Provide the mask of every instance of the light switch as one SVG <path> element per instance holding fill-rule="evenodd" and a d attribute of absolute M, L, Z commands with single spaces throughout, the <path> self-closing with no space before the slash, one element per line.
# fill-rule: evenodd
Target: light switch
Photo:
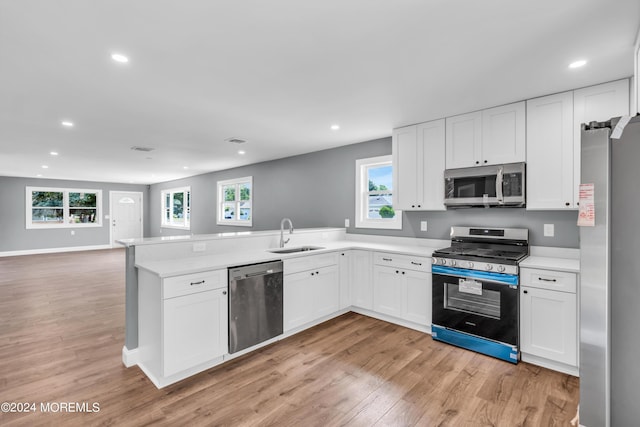
<path fill-rule="evenodd" d="M 420 222 L 420 230 L 423 231 L 427 231 L 427 221 L 425 220 Z"/>
<path fill-rule="evenodd" d="M 544 236 L 547 237 L 553 237 L 554 235 L 554 224 L 544 224 Z"/>
<path fill-rule="evenodd" d="M 349 227 L 350 225 L 350 221 L 347 217 L 344 222 L 345 227 Z"/>

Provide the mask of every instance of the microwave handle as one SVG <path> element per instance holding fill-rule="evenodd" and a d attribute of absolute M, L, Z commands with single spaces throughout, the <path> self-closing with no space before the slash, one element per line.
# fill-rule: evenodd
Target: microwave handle
<path fill-rule="evenodd" d="M 499 166 L 496 177 L 496 196 L 498 204 L 504 204 L 503 195 L 503 166 Z"/>

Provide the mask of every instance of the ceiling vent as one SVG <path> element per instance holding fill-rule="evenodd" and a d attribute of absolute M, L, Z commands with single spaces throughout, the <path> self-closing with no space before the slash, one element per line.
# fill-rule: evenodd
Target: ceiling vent
<path fill-rule="evenodd" d="M 234 137 L 232 137 L 225 140 L 225 141 L 237 144 L 242 144 L 248 142 L 245 140 L 240 138 Z"/>
<path fill-rule="evenodd" d="M 148 147 L 137 146 L 133 146 L 132 145 L 131 150 L 135 151 L 146 152 L 150 152 L 154 150 L 154 148 Z"/>

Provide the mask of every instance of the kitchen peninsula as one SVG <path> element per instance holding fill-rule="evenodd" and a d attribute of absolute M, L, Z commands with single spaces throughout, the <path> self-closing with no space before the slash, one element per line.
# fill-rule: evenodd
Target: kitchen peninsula
<path fill-rule="evenodd" d="M 245 232 L 126 240 L 121 242 L 127 247 L 126 341 L 123 350 L 123 361 L 126 366 L 139 365 L 158 387 L 163 387 L 228 360 L 274 342 L 349 311 L 355 312 L 414 329 L 430 334 L 431 314 L 431 254 L 435 249 L 448 245 L 449 241 L 442 240 L 348 234 L 345 229 L 334 228 L 296 230 L 285 248 L 296 248 L 311 244 L 318 249 L 281 254 L 270 252 L 278 247 L 280 231 Z M 259 263 L 273 260 L 284 260 L 284 334 L 232 355 L 227 354 L 226 313 L 227 267 Z M 171 364 L 171 349 L 164 348 L 171 326 L 162 322 L 176 322 L 189 325 L 189 321 L 166 317 L 168 312 L 167 300 L 191 297 L 195 301 L 206 292 L 214 307 L 218 307 L 217 318 L 210 313 L 208 325 L 198 325 L 199 331 L 179 331 L 182 345 L 202 346 L 203 336 L 217 339 L 215 357 L 203 356 L 206 360 L 192 360 L 191 365 Z M 574 273 L 578 272 L 577 251 L 572 249 L 532 247 L 530 259 L 537 268 L 549 268 Z M 329 282 L 311 281 L 322 268 L 333 275 Z M 314 293 L 323 295 L 325 303 L 322 308 L 314 307 L 315 299 L 304 297 Z M 398 281 L 380 280 L 388 269 L 403 279 Z M 193 290 L 190 284 L 205 281 L 206 287 Z M 541 365 L 558 369 L 541 358 Z M 185 310 L 183 315 L 194 315 L 195 311 Z"/>

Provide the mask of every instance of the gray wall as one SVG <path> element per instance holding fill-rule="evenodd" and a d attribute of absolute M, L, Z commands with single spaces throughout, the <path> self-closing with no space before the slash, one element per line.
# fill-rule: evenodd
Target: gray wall
<path fill-rule="evenodd" d="M 109 222 L 103 217 L 109 213 L 109 191 L 138 191 L 143 193 L 145 217 L 148 211 L 148 185 L 138 185 L 80 181 L 38 179 L 34 178 L 0 177 L 0 252 L 84 246 L 105 245 L 109 244 Z M 26 195 L 24 190 L 26 186 L 102 189 L 102 205 L 103 215 L 102 226 L 93 228 L 30 229 L 26 229 L 25 218 Z M 144 235 L 149 236 L 149 226 L 146 217 Z M 71 230 L 75 230 L 75 235 L 71 235 Z"/>
<path fill-rule="evenodd" d="M 201 234 L 235 231 L 278 229 L 282 217 L 290 217 L 297 228 L 320 227 L 344 227 L 344 218 L 350 218 L 351 225 L 355 224 L 355 159 L 391 154 L 391 137 L 372 141 L 201 175 L 179 180 L 152 185 L 149 196 L 150 205 L 154 208 L 149 212 L 150 235 Z M 495 209 L 475 208 L 440 212 L 404 212 L 403 230 L 381 230 L 348 228 L 349 233 L 373 234 L 438 239 L 449 239 L 449 228 L 453 225 L 519 227 L 530 229 L 531 245 L 578 248 L 577 212 L 557 211 L 527 211 L 521 208 Z M 253 175 L 254 185 L 254 210 L 253 227 L 216 226 L 216 181 Z M 192 196 L 191 231 L 160 228 L 160 190 L 181 186 L 191 186 Z M 555 237 L 543 237 L 543 227 L 545 223 L 555 224 Z M 427 220 L 428 232 L 420 232 L 420 220 Z"/>

